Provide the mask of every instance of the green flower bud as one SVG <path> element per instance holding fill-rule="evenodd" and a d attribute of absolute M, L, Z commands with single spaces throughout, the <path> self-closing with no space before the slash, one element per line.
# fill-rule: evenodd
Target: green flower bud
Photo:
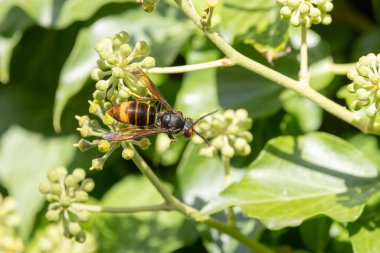
<path fill-rule="evenodd" d="M 85 191 L 79 190 L 75 192 L 75 201 L 78 202 L 83 202 L 87 201 L 89 197 L 87 192 Z"/>
<path fill-rule="evenodd" d="M 47 201 L 51 203 L 58 202 L 59 202 L 59 196 L 54 194 L 47 194 L 46 197 Z"/>
<path fill-rule="evenodd" d="M 75 236 L 79 234 L 82 230 L 80 226 L 77 222 L 70 222 L 68 228 L 68 229 L 70 233 L 70 234 Z"/>
<path fill-rule="evenodd" d="M 118 35 L 120 36 L 121 39 L 122 37 L 122 41 L 124 44 L 129 42 L 130 38 L 130 37 L 129 33 L 125 31 L 121 31 Z"/>
<path fill-rule="evenodd" d="M 291 7 L 295 7 L 299 5 L 301 1 L 302 0 L 288 0 L 288 6 Z"/>
<path fill-rule="evenodd" d="M 356 95 L 359 100 L 367 100 L 370 94 L 371 93 L 366 90 L 362 88 L 361 88 L 356 91 Z"/>
<path fill-rule="evenodd" d="M 221 135 L 218 135 L 218 136 L 214 138 L 211 142 L 212 146 L 213 146 L 217 149 L 221 149 L 226 143 L 226 139 L 225 136 Z"/>
<path fill-rule="evenodd" d="M 247 140 L 243 138 L 239 137 L 241 138 L 237 138 L 233 144 L 234 148 L 239 152 L 242 152 L 248 144 Z"/>
<path fill-rule="evenodd" d="M 73 175 L 69 175 L 65 178 L 64 182 L 66 187 L 71 188 L 69 187 L 74 187 L 78 182 L 78 181 Z"/>
<path fill-rule="evenodd" d="M 102 170 L 104 165 L 105 159 L 103 158 L 95 158 L 97 159 L 93 159 L 92 162 L 92 167 L 91 165 L 90 170 Z"/>
<path fill-rule="evenodd" d="M 90 218 L 91 216 L 89 212 L 85 210 L 80 210 L 82 211 L 79 211 L 76 213 L 78 218 L 80 222 L 87 222 Z"/>
<path fill-rule="evenodd" d="M 95 185 L 94 181 L 91 179 L 88 178 L 86 179 L 82 182 L 82 186 L 83 190 L 87 192 L 91 192 L 94 189 Z"/>
<path fill-rule="evenodd" d="M 131 46 L 128 44 L 124 44 L 120 47 L 119 51 L 122 57 L 125 58 L 129 56 L 131 54 L 132 50 Z"/>
<path fill-rule="evenodd" d="M 47 175 L 48 180 L 53 183 L 57 183 L 59 180 L 59 174 L 57 170 L 50 170 Z"/>
<path fill-rule="evenodd" d="M 75 117 L 78 121 L 78 125 L 81 127 L 85 125 L 88 125 L 90 121 L 90 119 L 87 115 L 81 116 L 76 115 Z"/>
<path fill-rule="evenodd" d="M 98 144 L 98 150 L 103 153 L 104 153 L 109 151 L 111 146 L 110 142 L 109 142 L 106 140 L 100 140 Z"/>
<path fill-rule="evenodd" d="M 148 44 L 146 44 L 148 43 L 144 41 L 141 41 L 137 42 L 135 46 L 136 54 L 138 56 L 148 56 L 150 53 L 150 48 Z"/>
<path fill-rule="evenodd" d="M 290 18 L 292 13 L 291 9 L 287 6 L 283 6 L 280 10 L 280 14 L 282 18 L 286 20 Z"/>
<path fill-rule="evenodd" d="M 108 64 L 113 65 L 117 64 L 118 60 L 118 58 L 115 54 L 111 53 L 108 55 L 107 56 L 106 60 Z"/>
<path fill-rule="evenodd" d="M 100 69 L 93 69 L 91 72 L 91 77 L 94 81 L 98 81 L 103 79 L 106 75 L 107 77 L 108 72 L 103 71 Z"/>
<path fill-rule="evenodd" d="M 217 6 L 218 2 L 217 0 L 207 0 L 208 7 L 209 6 L 213 8 L 215 8 Z"/>
<path fill-rule="evenodd" d="M 125 148 L 125 150 L 124 148 L 122 152 L 122 156 L 125 160 L 129 160 L 133 158 L 135 150 L 134 152 L 134 149 L 130 148 Z"/>
<path fill-rule="evenodd" d="M 332 20 L 332 19 L 331 15 L 327 14 L 326 14 L 322 16 L 322 23 L 323 25 L 327 25 L 331 24 Z"/>
<path fill-rule="evenodd" d="M 216 154 L 216 150 L 214 146 L 210 146 L 208 147 L 204 147 L 199 150 L 199 155 L 210 158 L 214 157 Z"/>
<path fill-rule="evenodd" d="M 366 114 L 369 118 L 373 118 L 376 114 L 377 110 L 375 104 L 371 104 L 366 110 Z"/>
<path fill-rule="evenodd" d="M 97 65 L 99 69 L 104 71 L 108 69 L 110 67 L 107 63 L 107 62 L 101 59 L 98 59 L 97 61 Z M 99 79 L 100 78 L 93 79 L 95 78 L 91 78 L 96 81 L 105 78 L 103 77 Z M 100 77 L 101 76 L 95 75 L 96 77 Z"/>
<path fill-rule="evenodd" d="M 358 60 L 359 66 L 357 67 L 360 67 L 360 65 L 367 66 L 371 66 L 372 63 L 370 57 L 368 57 L 368 54 L 367 56 L 363 56 L 359 58 L 359 62 Z"/>
<path fill-rule="evenodd" d="M 121 89 L 119 89 L 119 97 L 126 100 L 131 96 L 131 94 L 129 90 L 130 89 L 128 89 L 124 87 Z"/>
<path fill-rule="evenodd" d="M 50 221 L 55 222 L 59 220 L 60 216 L 60 210 L 49 210 L 47 211 L 45 216 L 48 221 Z"/>
<path fill-rule="evenodd" d="M 356 111 L 360 110 L 363 106 L 363 103 L 360 101 L 356 100 L 352 102 L 351 107 Z"/>
<path fill-rule="evenodd" d="M 360 66 L 357 70 L 360 75 L 365 77 L 369 77 L 372 73 L 371 69 L 367 66 Z"/>
<path fill-rule="evenodd" d="M 142 150 L 146 150 L 150 147 L 151 143 L 149 139 L 148 138 L 144 138 L 139 141 L 139 145 Z"/>
<path fill-rule="evenodd" d="M 321 16 L 321 12 L 318 8 L 312 7 L 310 10 L 309 14 L 311 18 L 316 18 Z"/>
<path fill-rule="evenodd" d="M 380 99 L 380 90 L 378 90 L 377 89 L 376 94 L 377 99 Z"/>
<path fill-rule="evenodd" d="M 253 138 L 253 136 L 251 132 L 247 131 L 242 131 L 244 132 L 239 133 L 239 137 L 241 137 L 247 140 L 247 142 L 252 142 Z"/>
<path fill-rule="evenodd" d="M 332 2 L 329 1 L 327 2 L 323 5 L 323 10 L 326 12 L 331 12 L 333 10 L 333 6 Z"/>
<path fill-rule="evenodd" d="M 44 183 L 40 183 L 39 186 L 39 190 L 42 194 L 46 194 L 50 192 L 51 188 L 51 184 L 48 182 L 42 182 Z"/>
<path fill-rule="evenodd" d="M 249 155 L 251 152 L 251 147 L 249 145 L 245 145 L 247 146 L 244 146 L 244 149 L 240 151 L 240 155 L 245 156 Z"/>
<path fill-rule="evenodd" d="M 373 85 L 378 86 L 380 85 L 380 75 L 378 74 L 376 75 L 371 75 L 370 77 L 370 81 Z"/>
<path fill-rule="evenodd" d="M 113 49 L 116 50 L 120 47 L 123 43 L 121 36 L 119 34 L 115 34 L 112 39 L 112 41 Z"/>
<path fill-rule="evenodd" d="M 96 89 L 100 91 L 105 91 L 109 88 L 110 82 L 107 80 L 99 80 L 96 84 Z"/>
<path fill-rule="evenodd" d="M 148 56 L 146 57 L 145 57 L 143 61 L 141 63 L 141 67 L 146 69 L 150 69 L 154 67 L 155 65 L 155 58 Z"/>
<path fill-rule="evenodd" d="M 113 67 L 112 70 L 112 75 L 114 78 L 121 79 L 124 77 L 124 72 L 121 68 L 117 67 Z"/>
<path fill-rule="evenodd" d="M 53 183 L 55 184 L 51 184 L 50 187 L 50 193 L 57 195 L 60 195 L 62 193 L 62 189 L 60 184 L 58 183 Z"/>
<path fill-rule="evenodd" d="M 355 78 L 359 75 L 356 69 L 354 69 L 350 70 L 347 74 L 347 76 L 350 80 L 354 81 Z"/>
<path fill-rule="evenodd" d="M 73 145 L 73 146 L 77 148 L 82 152 L 86 151 L 96 146 L 96 144 L 92 144 L 94 143 L 88 141 L 84 139 L 82 139 L 77 143 Z"/>
<path fill-rule="evenodd" d="M 301 23 L 298 15 L 295 15 L 291 17 L 290 22 L 293 26 L 297 27 L 300 26 Z"/>
<path fill-rule="evenodd" d="M 86 234 L 82 229 L 82 231 L 78 233 L 75 237 L 75 240 L 79 243 L 84 243 L 86 240 Z"/>
<path fill-rule="evenodd" d="M 221 152 L 224 157 L 230 158 L 234 156 L 235 152 L 233 148 L 229 145 L 224 145 L 226 146 L 222 147 Z"/>
<path fill-rule="evenodd" d="M 72 202 L 70 197 L 68 196 L 62 196 L 60 199 L 60 203 L 63 208 L 67 208 L 71 206 Z"/>
<path fill-rule="evenodd" d="M 302 2 L 299 7 L 299 10 L 301 14 L 305 14 L 309 13 L 310 9 L 310 6 L 307 4 L 303 2 Z"/>
<path fill-rule="evenodd" d="M 95 113 L 100 110 L 100 107 L 98 103 L 96 102 L 98 101 L 89 101 L 90 106 L 89 108 L 89 112 L 93 114 L 97 114 Z"/>
<path fill-rule="evenodd" d="M 72 175 L 76 178 L 78 182 L 84 180 L 86 176 L 86 173 L 84 169 L 80 168 L 76 168 L 72 173 Z"/>
<path fill-rule="evenodd" d="M 77 128 L 77 129 L 80 133 L 82 137 L 88 137 L 90 134 L 90 128 L 88 126 L 84 126 L 80 128 Z"/>
<path fill-rule="evenodd" d="M 106 93 L 105 91 L 95 90 L 95 92 L 93 94 L 93 98 L 98 101 L 100 102 L 104 101 L 106 97 Z"/>

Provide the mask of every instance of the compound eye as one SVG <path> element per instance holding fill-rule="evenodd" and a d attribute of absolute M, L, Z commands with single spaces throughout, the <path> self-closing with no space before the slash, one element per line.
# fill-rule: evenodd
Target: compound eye
<path fill-rule="evenodd" d="M 183 132 L 184 137 L 188 138 L 192 136 L 193 132 L 193 129 L 189 127 L 186 127 L 184 130 L 184 134 Z"/>

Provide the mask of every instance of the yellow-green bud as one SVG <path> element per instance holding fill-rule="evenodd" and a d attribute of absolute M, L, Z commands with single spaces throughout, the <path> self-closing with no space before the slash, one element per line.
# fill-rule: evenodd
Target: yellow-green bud
<path fill-rule="evenodd" d="M 42 194 L 46 194 L 50 192 L 51 188 L 51 184 L 48 182 L 42 182 L 44 183 L 40 183 L 39 186 L 39 190 Z"/>
<path fill-rule="evenodd" d="M 114 49 L 118 49 L 123 43 L 121 36 L 118 34 L 117 34 L 113 36 L 112 40 L 112 44 Z"/>
<path fill-rule="evenodd" d="M 300 1 L 301 0 L 288 0 L 288 6 L 293 7 L 295 7 L 299 5 Z"/>
<path fill-rule="evenodd" d="M 134 149 L 130 148 L 127 148 L 123 149 L 122 153 L 122 157 L 126 160 L 128 160 L 132 159 L 135 153 L 133 152 L 135 152 Z"/>
<path fill-rule="evenodd" d="M 97 159 L 93 159 L 92 162 L 92 167 L 91 165 L 90 170 L 102 170 L 104 165 L 104 158 L 95 158 Z"/>
<path fill-rule="evenodd" d="M 245 146 L 248 146 L 248 143 L 246 139 L 239 137 L 241 138 L 237 138 L 234 142 L 233 144 L 235 149 L 239 152 L 242 152 L 244 150 Z"/>
<path fill-rule="evenodd" d="M 347 73 L 347 77 L 351 80 L 354 81 L 355 78 L 359 75 L 356 69 L 352 69 Z"/>
<path fill-rule="evenodd" d="M 352 102 L 351 107 L 356 111 L 360 110 L 363 106 L 363 103 L 360 101 L 356 100 Z"/>
<path fill-rule="evenodd" d="M 57 170 L 50 170 L 47 175 L 48 180 L 51 182 L 55 183 L 59 181 L 59 174 Z"/>
<path fill-rule="evenodd" d="M 55 202 L 59 202 L 59 196 L 55 194 L 50 193 L 46 195 L 46 197 L 47 201 L 51 203 Z"/>
<path fill-rule="evenodd" d="M 95 101 L 89 101 L 90 106 L 89 108 L 89 112 L 93 114 L 96 114 L 97 111 L 101 109 L 100 108 L 99 104 Z"/>
<path fill-rule="evenodd" d="M 103 153 L 108 152 L 110 148 L 111 145 L 109 144 L 111 143 L 106 140 L 100 140 L 98 144 L 98 150 Z"/>
<path fill-rule="evenodd" d="M 108 114 L 106 114 L 103 119 L 103 123 L 106 125 L 111 125 L 115 123 L 115 119 Z"/>
<path fill-rule="evenodd" d="M 129 56 L 131 54 L 132 50 L 131 46 L 128 44 L 124 44 L 120 47 L 119 51 L 121 54 L 123 58 L 125 58 Z"/>
<path fill-rule="evenodd" d="M 118 58 L 115 54 L 111 53 L 108 55 L 107 56 L 106 60 L 108 64 L 113 65 L 117 64 L 118 60 Z"/>
<path fill-rule="evenodd" d="M 207 0 L 207 3 L 210 7 L 215 8 L 217 6 L 218 2 L 217 0 Z"/>
<path fill-rule="evenodd" d="M 69 175 L 65 178 L 64 182 L 67 188 L 68 187 L 74 187 L 78 182 L 78 181 L 73 175 Z"/>
<path fill-rule="evenodd" d="M 102 91 L 106 91 L 109 87 L 110 82 L 107 80 L 99 80 L 96 84 L 96 89 Z"/>
<path fill-rule="evenodd" d="M 89 212 L 85 210 L 80 210 L 82 211 L 79 211 L 76 213 L 78 218 L 80 222 L 87 222 L 90 218 L 90 214 Z"/>
<path fill-rule="evenodd" d="M 95 90 L 93 93 L 93 98 L 100 102 L 105 100 L 106 96 L 106 92 L 104 91 L 99 90 Z"/>
<path fill-rule="evenodd" d="M 68 228 L 68 229 L 70 233 L 70 234 L 75 236 L 81 232 L 82 230 L 80 226 L 77 222 L 70 222 Z"/>
<path fill-rule="evenodd" d="M 379 85 L 380 83 L 380 75 L 378 74 L 376 75 L 371 75 L 370 78 L 370 82 L 374 85 Z"/>
<path fill-rule="evenodd" d="M 60 184 L 58 183 L 54 183 L 50 185 L 50 193 L 57 195 L 60 195 L 62 193 L 62 189 Z"/>
<path fill-rule="evenodd" d="M 326 14 L 322 16 L 322 23 L 323 25 L 327 25 L 331 24 L 332 20 L 332 19 L 331 15 L 327 14 Z"/>
<path fill-rule="evenodd" d="M 366 115 L 370 118 L 372 118 L 376 115 L 377 111 L 375 104 L 371 104 L 371 106 L 369 106 L 366 110 Z"/>
<path fill-rule="evenodd" d="M 97 61 L 97 65 L 99 69 L 104 71 L 108 69 L 110 67 L 107 63 L 107 62 L 101 59 L 98 59 Z M 100 77 L 101 76 L 95 75 L 96 77 Z M 92 79 L 95 80 L 101 80 L 97 78 L 98 79 Z M 100 78 L 102 79 L 105 77 Z"/>
<path fill-rule="evenodd" d="M 244 131 L 239 133 L 239 137 L 241 137 L 247 140 L 247 142 L 252 142 L 253 138 L 253 136 L 251 132 L 247 131 Z"/>
<path fill-rule="evenodd" d="M 222 155 L 225 157 L 230 158 L 234 156 L 235 152 L 233 148 L 228 144 L 224 146 L 223 146 L 221 150 Z"/>
<path fill-rule="evenodd" d="M 78 124 L 81 128 L 81 126 L 88 125 L 90 121 L 90 119 L 87 115 L 81 116 L 76 115 L 75 117 L 78 121 Z"/>
<path fill-rule="evenodd" d="M 71 206 L 72 202 L 70 197 L 65 195 L 66 196 L 62 196 L 60 199 L 60 203 L 63 208 L 67 208 Z"/>
<path fill-rule="evenodd" d="M 121 79 L 124 77 L 124 72 L 121 68 L 117 67 L 113 67 L 112 70 L 112 75 L 114 78 Z"/>
<path fill-rule="evenodd" d="M 72 173 L 72 174 L 78 181 L 78 182 L 85 179 L 86 175 L 86 173 L 84 169 L 80 168 L 76 168 Z"/>
<path fill-rule="evenodd" d="M 221 135 L 219 135 L 215 137 L 211 142 L 212 146 L 213 146 L 218 149 L 221 149 L 226 143 L 226 141 L 225 136 Z"/>
<path fill-rule="evenodd" d="M 316 18 L 321 16 L 321 12 L 318 8 L 312 7 L 310 10 L 309 14 L 311 18 Z"/>
<path fill-rule="evenodd" d="M 86 239 L 86 234 L 83 230 L 81 231 L 75 236 L 75 240 L 79 243 L 84 243 Z"/>
<path fill-rule="evenodd" d="M 60 216 L 60 210 L 49 210 L 47 211 L 45 216 L 48 221 L 52 221 L 54 222 L 59 220 Z"/>
<path fill-rule="evenodd" d="M 142 7 L 145 12 L 150 13 L 154 11 L 156 3 L 148 1 L 144 1 L 142 4 Z"/>
<path fill-rule="evenodd" d="M 88 198 L 88 194 L 87 192 L 82 190 L 79 190 L 75 192 L 75 201 L 78 202 L 83 202 L 87 201 L 89 197 Z"/>
<path fill-rule="evenodd" d="M 146 44 L 148 43 L 144 41 L 141 41 L 137 42 L 135 46 L 136 53 L 139 57 L 140 55 L 143 56 L 148 56 L 150 53 L 150 48 L 148 44 Z"/>
<path fill-rule="evenodd" d="M 299 10 L 301 14 L 305 14 L 309 13 L 310 9 L 310 6 L 307 4 L 303 2 L 302 2 L 299 7 Z"/>
<path fill-rule="evenodd" d="M 326 2 L 323 6 L 323 8 L 325 12 L 331 12 L 333 10 L 333 6 L 332 2 L 328 2 L 330 1 Z"/>
<path fill-rule="evenodd" d="M 151 143 L 149 139 L 148 138 L 144 138 L 139 141 L 139 145 L 142 150 L 146 150 L 150 147 Z"/>
<path fill-rule="evenodd" d="M 96 145 L 91 142 L 88 141 L 84 139 L 80 139 L 78 143 L 74 144 L 73 146 L 77 148 L 82 152 L 86 151 L 92 148 Z"/>
<path fill-rule="evenodd" d="M 351 83 L 347 85 L 347 90 L 351 93 L 355 93 L 356 91 L 356 90 L 353 83 Z"/>
<path fill-rule="evenodd" d="M 153 68 L 155 65 L 155 58 L 148 56 L 146 57 L 145 57 L 141 63 L 141 67 L 147 69 Z"/>
<path fill-rule="evenodd" d="M 82 186 L 83 190 L 87 192 L 91 192 L 94 189 L 95 185 L 94 181 L 92 179 L 88 178 L 89 179 L 85 179 L 82 183 Z"/>
<path fill-rule="evenodd" d="M 216 153 L 216 150 L 214 146 L 209 146 L 211 147 L 204 147 L 199 150 L 199 155 L 210 158 L 214 157 Z"/>
<path fill-rule="evenodd" d="M 77 129 L 80 133 L 82 137 L 88 137 L 90 133 L 90 128 L 88 126 L 84 126 L 80 128 L 77 128 Z"/>
<path fill-rule="evenodd" d="M 124 43 L 128 43 L 130 38 L 130 37 L 129 33 L 125 31 L 121 31 L 118 35 L 120 36 L 121 39 L 122 37 L 122 42 Z"/>
<path fill-rule="evenodd" d="M 359 100 L 367 100 L 370 94 L 371 93 L 366 90 L 362 88 L 361 88 L 356 91 L 356 95 Z"/>
<path fill-rule="evenodd" d="M 280 10 L 280 14 L 282 19 L 287 20 L 291 17 L 292 12 L 290 8 L 287 6 L 283 6 Z"/>
<path fill-rule="evenodd" d="M 295 15 L 291 17 L 290 22 L 293 26 L 298 27 L 300 24 L 301 23 L 298 15 Z"/>
<path fill-rule="evenodd" d="M 108 73 L 103 71 L 100 69 L 93 69 L 91 72 L 91 77 L 94 81 L 98 81 L 103 79 Z"/>
<path fill-rule="evenodd" d="M 244 149 L 240 151 L 240 155 L 245 156 L 249 155 L 251 152 L 251 147 L 249 145 L 245 145 L 247 146 L 244 146 Z"/>

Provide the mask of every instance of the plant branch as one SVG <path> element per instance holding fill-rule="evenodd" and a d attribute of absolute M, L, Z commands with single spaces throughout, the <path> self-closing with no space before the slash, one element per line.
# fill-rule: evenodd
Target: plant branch
<path fill-rule="evenodd" d="M 368 133 L 370 130 L 367 128 L 369 120 L 358 116 L 344 107 L 338 104 L 314 90 L 310 86 L 300 85 L 298 81 L 294 80 L 257 62 L 238 52 L 231 46 L 217 33 L 208 29 L 203 30 L 205 34 L 226 56 L 232 63 L 238 65 L 258 74 L 295 92 L 304 97 L 309 99 L 325 110 L 354 126 L 364 132 Z M 186 0 L 173 0 L 194 23 L 199 29 L 203 29 L 200 23 L 200 17 L 197 13 L 192 11 Z M 376 134 L 380 134 L 380 129 L 375 128 L 373 128 L 378 130 L 371 132 Z"/>
<path fill-rule="evenodd" d="M 307 27 L 304 25 L 302 25 L 301 28 L 301 37 L 300 56 L 300 65 L 299 80 L 302 85 L 309 85 L 309 78 L 308 61 L 308 57 L 307 38 Z"/>
<path fill-rule="evenodd" d="M 330 71 L 335 74 L 338 75 L 346 75 L 350 70 L 355 68 L 355 63 L 341 64 L 335 64 L 337 63 L 330 65 Z"/>
<path fill-rule="evenodd" d="M 157 67 L 147 70 L 148 73 L 163 73 L 167 74 L 174 73 L 181 73 L 200 70 L 204 69 L 222 67 L 226 67 L 231 66 L 233 65 L 231 61 L 226 58 L 222 58 L 224 59 L 220 59 L 213 61 L 203 63 L 187 65 L 170 67 Z"/>
<path fill-rule="evenodd" d="M 164 211 L 170 211 L 172 210 L 170 206 L 165 203 L 160 205 L 143 206 L 131 207 L 109 207 L 98 205 L 93 205 L 85 204 L 75 203 L 71 206 L 74 208 L 80 209 L 81 210 L 85 210 L 93 212 L 97 212 L 118 213 L 132 213 L 143 212 Z"/>
<path fill-rule="evenodd" d="M 230 166 L 230 158 L 223 156 L 222 156 L 224 167 L 225 181 L 225 185 L 227 186 L 231 184 Z M 227 208 L 227 221 L 230 226 L 236 228 L 236 219 L 234 211 L 232 206 Z"/>

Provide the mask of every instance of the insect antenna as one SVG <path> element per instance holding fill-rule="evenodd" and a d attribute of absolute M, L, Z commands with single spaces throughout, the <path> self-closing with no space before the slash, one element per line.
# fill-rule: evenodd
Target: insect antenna
<path fill-rule="evenodd" d="M 210 112 L 202 116 L 194 122 L 194 126 L 195 125 L 200 121 L 205 118 L 217 112 L 218 111 L 220 110 L 218 108 L 217 110 Z"/>
<path fill-rule="evenodd" d="M 200 121 L 205 118 L 217 112 L 218 111 L 220 110 L 218 108 L 217 110 L 210 112 L 202 116 L 194 122 L 194 126 Z M 194 129 L 194 132 L 199 136 L 206 142 L 209 147 L 210 145 L 210 144 L 208 140 L 206 139 L 208 138 L 206 138 Z"/>

